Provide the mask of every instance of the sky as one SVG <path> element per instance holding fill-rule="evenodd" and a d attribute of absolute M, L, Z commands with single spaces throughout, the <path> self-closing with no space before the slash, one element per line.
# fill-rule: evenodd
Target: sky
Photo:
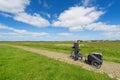
<path fill-rule="evenodd" d="M 56 41 L 75 40 L 120 40 L 120 0 L 0 0 L 0 41 Z"/>

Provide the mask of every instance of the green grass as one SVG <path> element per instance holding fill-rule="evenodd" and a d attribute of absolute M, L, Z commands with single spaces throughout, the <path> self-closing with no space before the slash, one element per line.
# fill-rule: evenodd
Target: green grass
<path fill-rule="evenodd" d="M 71 51 L 72 43 L 73 42 L 5 42 L 9 44 L 20 45 L 30 47 L 41 49 L 53 51 L 65 53 L 69 53 Z"/>
<path fill-rule="evenodd" d="M 98 42 L 82 42 L 79 44 L 83 46 L 80 46 L 81 52 L 85 54 L 83 55 L 87 56 L 89 53 L 94 52 L 98 52 L 103 53 L 103 59 L 107 61 L 110 61 L 120 63 L 120 58 L 119 60 L 120 54 L 120 41 L 102 41 Z M 53 51 L 60 52 L 68 54 L 71 52 L 71 48 L 73 44 L 73 42 L 69 42 L 65 41 L 67 42 L 11 42 L 13 43 L 7 42 L 10 44 L 22 45 L 24 46 L 31 47 L 35 48 L 48 50 Z"/>
<path fill-rule="evenodd" d="M 115 80 L 110 78 L 105 74 L 95 73 L 96 72 L 86 70 L 78 66 L 72 65 L 62 62 L 55 60 L 52 59 L 38 54 L 36 54 L 26 51 L 19 49 L 14 48 L 2 45 L 0 45 L 0 80 Z"/>
<path fill-rule="evenodd" d="M 83 42 L 84 46 L 81 47 L 81 51 L 84 53 L 96 52 L 100 52 L 103 53 L 104 60 L 115 62 L 116 62 L 120 63 L 120 58 L 119 60 L 120 54 L 120 42 L 107 41 L 105 42 L 86 42 L 88 43 Z"/>

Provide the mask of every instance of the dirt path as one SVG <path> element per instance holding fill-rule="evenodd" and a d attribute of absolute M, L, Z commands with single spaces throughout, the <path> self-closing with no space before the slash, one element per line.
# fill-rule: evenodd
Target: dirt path
<path fill-rule="evenodd" d="M 83 62 L 78 61 L 74 61 L 74 60 L 70 58 L 68 54 L 59 53 L 50 51 L 37 49 L 33 48 L 26 47 L 24 46 L 20 46 L 10 45 L 10 46 L 22 49 L 28 51 L 43 55 L 48 57 L 53 58 L 57 60 L 67 62 L 67 63 L 81 66 L 86 69 L 89 70 L 93 70 L 97 72 L 100 72 L 108 74 L 110 77 L 117 77 L 118 80 L 120 80 L 120 64 L 111 62 L 108 62 L 104 61 L 102 67 L 100 69 L 96 69 L 87 64 L 86 64 Z"/>

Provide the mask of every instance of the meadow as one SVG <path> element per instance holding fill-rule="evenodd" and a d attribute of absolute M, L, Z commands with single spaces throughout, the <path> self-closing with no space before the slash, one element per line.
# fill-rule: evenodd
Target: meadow
<path fill-rule="evenodd" d="M 103 54 L 103 59 L 107 61 L 110 61 L 120 63 L 120 58 L 119 60 L 120 56 L 120 41 L 84 41 L 79 43 L 80 47 L 80 51 L 85 55 L 83 56 L 87 56 L 89 53 L 94 52 L 99 52 Z M 72 47 L 74 42 L 70 41 L 66 41 L 62 42 L 4 42 L 9 44 L 20 45 L 30 47 L 41 49 L 49 50 L 52 51 L 59 52 L 67 54 L 70 54 L 71 50 L 72 52 Z"/>
<path fill-rule="evenodd" d="M 91 71 L 86 70 L 78 66 L 73 65 L 62 62 L 49 58 L 48 57 L 37 54 L 30 52 L 15 48 L 9 46 L 3 45 L 0 42 L 0 80 L 82 80 L 80 79 L 85 80 L 114 80 L 116 79 L 109 78 L 106 74 L 98 73 Z M 36 43 L 30 43 L 30 45 L 36 44 L 35 45 L 38 44 Z M 25 45 L 27 43 L 25 43 L 21 45 Z M 37 43 L 39 44 L 41 44 L 41 43 Z M 62 50 L 59 51 L 62 52 Z M 43 48 L 46 49 L 48 48 Z M 36 46 L 32 46 L 34 47 Z M 54 49 L 53 50 L 54 52 Z M 64 53 L 64 50 L 63 51 Z"/>

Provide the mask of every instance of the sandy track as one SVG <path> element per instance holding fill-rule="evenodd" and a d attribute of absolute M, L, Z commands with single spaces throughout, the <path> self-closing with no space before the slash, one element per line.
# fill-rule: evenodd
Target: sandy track
<path fill-rule="evenodd" d="M 102 67 L 100 69 L 96 69 L 87 64 L 83 63 L 85 62 L 78 61 L 74 61 L 74 60 L 70 58 L 68 54 L 66 54 L 55 52 L 44 50 L 32 48 L 27 47 L 23 46 L 19 46 L 11 45 L 10 46 L 21 49 L 32 52 L 43 55 L 48 57 L 53 58 L 57 60 L 67 62 L 67 63 L 81 66 L 86 69 L 88 70 L 92 70 L 96 72 L 100 72 L 108 74 L 110 77 L 115 77 L 119 80 L 120 80 L 120 64 L 119 63 L 109 62 L 104 61 Z"/>

